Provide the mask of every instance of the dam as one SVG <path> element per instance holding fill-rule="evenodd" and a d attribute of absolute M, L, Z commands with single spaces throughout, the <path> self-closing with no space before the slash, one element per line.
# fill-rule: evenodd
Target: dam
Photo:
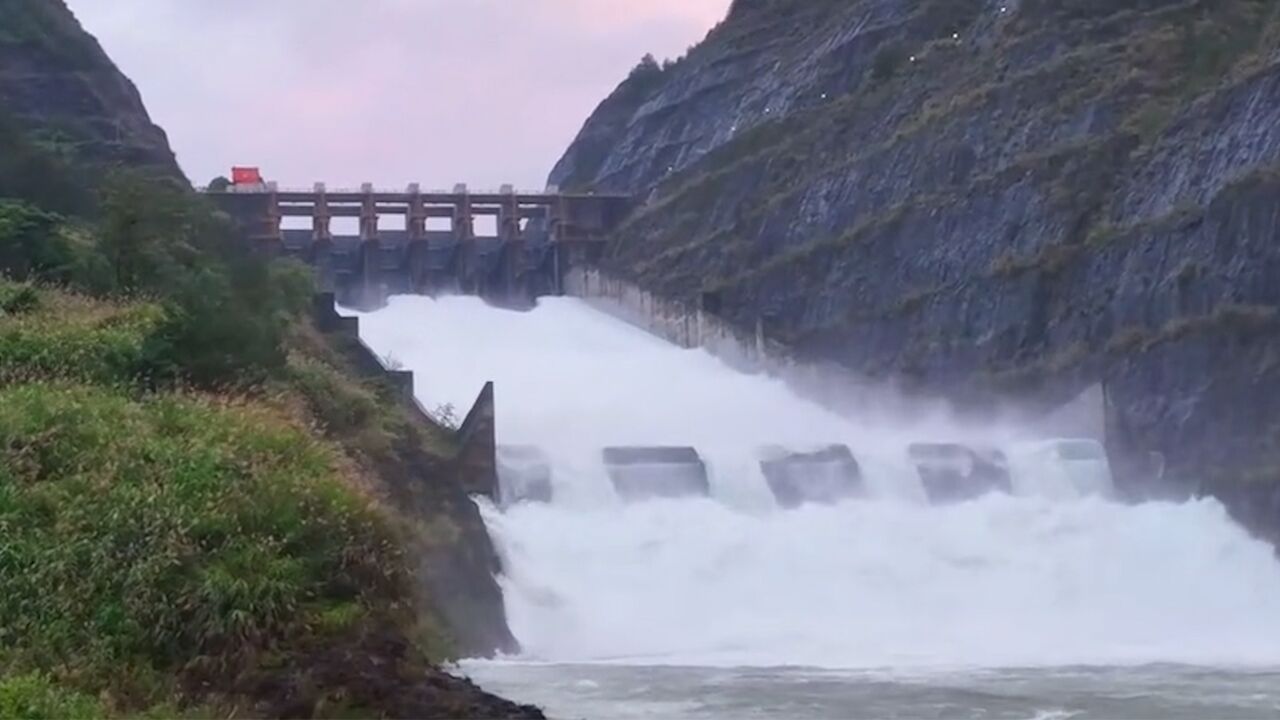
<path fill-rule="evenodd" d="M 548 492 L 509 503 L 477 499 L 501 556 L 503 589 L 510 624 L 523 649 L 517 657 L 463 664 L 466 671 L 490 688 L 570 716 L 697 717 L 739 717 L 749 708 L 759 717 L 875 717 L 876 701 L 912 716 L 955 717 L 1266 717 L 1275 710 L 1280 663 L 1280 571 L 1270 546 L 1247 535 L 1215 500 L 1126 503 L 1109 496 L 1100 479 L 1062 473 L 1032 453 L 1008 458 L 1010 485 L 955 502 L 935 502 L 912 455 L 912 444 L 980 446 L 1027 447 L 1024 428 L 962 424 L 939 414 L 904 423 L 852 408 L 842 414 L 797 397 L 779 380 L 734 369 L 702 350 L 676 347 L 573 298 L 544 298 L 529 312 L 502 311 L 474 297 L 397 297 L 385 309 L 359 314 L 363 340 L 394 363 L 418 373 L 417 398 L 426 407 L 468 407 L 478 389 L 492 379 L 497 389 L 497 441 L 500 447 L 536 449 Z M 816 452 L 843 445 L 856 460 L 862 488 L 851 496 L 782 503 L 762 466 L 762 447 Z M 620 491 L 603 450 L 610 447 L 690 448 L 705 467 L 706 490 L 635 499 Z"/>
<path fill-rule="evenodd" d="M 526 306 L 539 296 L 563 292 L 562 277 L 571 265 L 595 258 L 605 234 L 620 222 L 631 206 L 626 194 L 562 192 L 554 188 L 538 192 L 521 192 L 507 184 L 495 191 L 475 191 L 461 183 L 448 190 L 423 190 L 417 183 L 397 190 L 378 189 L 368 182 L 355 189 L 330 188 L 322 182 L 308 189 L 279 187 L 276 183 L 263 181 L 255 168 L 235 168 L 232 173 L 244 175 L 245 181 L 202 189 L 206 197 L 230 216 L 244 244 L 265 255 L 293 257 L 312 266 L 318 290 L 333 293 L 346 305 L 376 308 L 391 294 L 452 292 L 478 295 L 507 304 Z M 335 231 L 334 222 L 343 219 L 354 220 L 354 233 Z M 488 236 L 477 229 L 477 220 L 490 219 L 493 230 Z"/>

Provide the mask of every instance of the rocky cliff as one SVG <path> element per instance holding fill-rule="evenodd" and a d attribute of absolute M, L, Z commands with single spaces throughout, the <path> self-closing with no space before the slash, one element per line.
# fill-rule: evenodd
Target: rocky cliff
<path fill-rule="evenodd" d="M 1280 57 L 1280 5 L 1266 0 L 736 0 L 727 19 L 678 62 L 642 63 L 590 119 L 550 177 L 553 184 L 634 192 L 644 204 L 610 241 L 601 262 L 606 269 L 662 295 L 715 308 L 725 319 L 785 342 L 803 356 L 833 360 L 869 377 L 894 377 L 924 392 L 940 392 L 969 402 L 1009 394 L 1053 402 L 1101 380 L 1111 403 L 1114 444 L 1164 452 L 1169 467 L 1161 488 L 1215 493 L 1256 530 L 1280 538 Z"/>
<path fill-rule="evenodd" d="M 94 38 L 85 32 L 62 0 L 0 0 L 0 113 L 29 131 L 36 142 L 72 159 L 95 165 L 121 165 L 153 167 L 173 176 L 181 176 L 163 131 L 151 122 L 135 86 L 116 67 Z"/>

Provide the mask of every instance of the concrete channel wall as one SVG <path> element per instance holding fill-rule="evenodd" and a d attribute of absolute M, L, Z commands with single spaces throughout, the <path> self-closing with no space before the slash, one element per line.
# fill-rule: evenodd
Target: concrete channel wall
<path fill-rule="evenodd" d="M 855 413 L 888 420 L 899 418 L 906 420 L 956 413 L 946 401 L 910 394 L 892 381 L 863 379 L 834 363 L 815 363 L 799 360 L 784 346 L 767 338 L 759 324 L 753 331 L 734 326 L 710 312 L 683 302 L 660 297 L 637 286 L 591 266 L 579 265 L 570 269 L 563 278 L 564 294 L 582 299 L 597 309 L 640 328 L 683 348 L 702 348 L 730 366 L 748 373 L 764 373 L 784 381 L 798 395 L 840 414 Z M 1095 387 L 1053 412 L 1029 417 L 1011 408 L 997 413 L 1002 422 L 1037 428 L 1036 434 L 1089 437 L 1104 441 L 1106 434 L 1102 387 Z"/>
<path fill-rule="evenodd" d="M 387 368 L 381 357 L 359 337 L 359 318 L 338 314 L 333 293 L 319 293 L 313 299 L 313 317 L 317 327 L 324 334 L 341 336 L 345 341 L 346 354 L 362 377 L 377 380 L 393 388 L 398 402 L 414 421 L 432 426 L 439 425 L 419 402 L 414 392 L 414 375 L 412 371 Z M 453 461 L 467 480 L 467 491 L 472 494 L 480 494 L 496 499 L 498 486 L 496 452 L 496 414 L 493 382 L 485 384 L 472 407 L 461 424 L 453 433 L 458 452 Z"/>
<path fill-rule="evenodd" d="M 564 294 L 583 299 L 596 308 L 639 327 L 674 344 L 687 348 L 704 348 L 734 367 L 747 372 L 767 372 L 779 374 L 796 366 L 786 349 L 779 344 L 767 342 L 759 326 L 754 332 L 744 332 L 709 313 L 681 302 L 661 298 L 631 283 L 608 275 L 597 269 L 579 266 L 570 269 L 563 277 Z"/>

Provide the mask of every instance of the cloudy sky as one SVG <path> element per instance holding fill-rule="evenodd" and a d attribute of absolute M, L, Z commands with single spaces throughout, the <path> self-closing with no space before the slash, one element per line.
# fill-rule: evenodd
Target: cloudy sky
<path fill-rule="evenodd" d="M 260 165 L 267 176 L 286 185 L 308 185 L 321 179 L 333 186 L 351 186 L 367 180 L 385 187 L 417 181 L 425 187 L 451 187 L 456 181 L 487 188 L 509 182 L 523 188 L 542 188 L 547 172 L 591 112 L 647 51 L 660 58 L 678 56 L 699 39 L 727 12 L 729 0 L 67 0 L 76 15 L 139 88 L 154 120 L 165 128 L 182 165 L 194 182 L 203 183 L 235 164 Z"/>

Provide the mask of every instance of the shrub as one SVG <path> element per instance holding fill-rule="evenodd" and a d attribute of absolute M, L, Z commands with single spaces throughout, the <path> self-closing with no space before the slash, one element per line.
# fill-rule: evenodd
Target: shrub
<path fill-rule="evenodd" d="M 35 310 L 40 303 L 37 291 L 29 284 L 17 284 L 0 281 L 0 316 L 24 314 Z"/>
<path fill-rule="evenodd" d="M 57 686 L 46 674 L 36 672 L 0 678 L 0 720 L 89 720 L 106 716 L 102 708 L 95 698 Z"/>
<path fill-rule="evenodd" d="M 96 294 L 108 292 L 113 286 L 106 259 L 98 251 L 91 237 L 80 227 L 55 214 L 48 213 L 24 202 L 0 199 L 0 274 L 16 280 L 37 280 L 75 287 Z"/>
<path fill-rule="evenodd" d="M 169 319 L 166 331 L 164 373 L 205 387 L 256 382 L 284 368 L 283 338 L 292 318 L 303 310 L 312 293 L 309 270 L 291 261 L 268 262 L 237 244 L 230 222 L 184 188 L 134 173 L 114 175 L 103 192 L 99 245 L 113 272 L 112 285 L 119 291 L 152 295 L 165 305 Z"/>
<path fill-rule="evenodd" d="M 392 401 L 378 392 L 377 388 L 347 377 L 335 369 L 319 361 L 300 357 L 290 359 L 289 374 L 292 385 L 300 392 L 315 417 L 331 435 L 343 438 L 344 444 L 366 457 L 376 457 L 389 452 L 402 420 Z"/>
<path fill-rule="evenodd" d="M 57 216 L 43 211 L 25 202 L 10 200 L 0 200 L 0 273 L 17 280 L 27 280 L 35 275 L 49 273 L 66 264 L 69 260 L 56 235 L 56 229 L 61 221 Z"/>
<path fill-rule="evenodd" d="M 165 307 L 168 320 L 164 342 L 156 345 L 159 377 L 184 380 L 205 387 L 252 383 L 283 370 L 285 357 L 281 346 L 286 327 L 311 296 L 308 270 L 257 256 L 239 244 L 232 222 L 180 182 L 138 171 L 76 172 L 65 162 L 37 145 L 10 120 L 0 117 L 0 199 L 0 227 L 0 275 L 63 285 L 96 296 L 149 297 Z M 59 197 L 91 196 L 91 187 L 98 197 L 92 202 L 59 202 Z M 50 210 L 63 210 L 76 214 L 74 221 Z"/>
<path fill-rule="evenodd" d="M 14 382 L 57 378 L 112 384 L 127 384 L 151 374 L 155 365 L 156 343 L 167 320 L 162 308 L 147 304 L 119 304 L 51 291 L 38 292 L 30 286 L 0 285 L 0 309 L 13 304 L 26 305 L 26 313 L 0 313 L 0 386 Z"/>

